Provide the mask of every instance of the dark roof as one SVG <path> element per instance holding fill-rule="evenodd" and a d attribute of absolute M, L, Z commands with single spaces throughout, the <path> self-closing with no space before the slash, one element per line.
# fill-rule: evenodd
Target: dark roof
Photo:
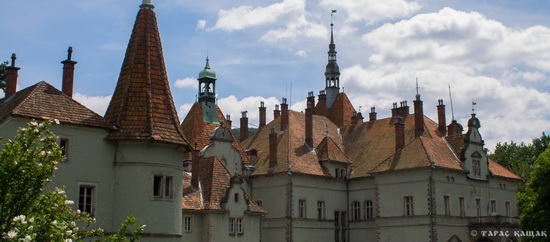
<path fill-rule="evenodd" d="M 0 100 L 0 122 L 4 122 L 9 116 L 17 116 L 35 119 L 58 119 L 61 123 L 65 123 L 95 127 L 104 128 L 108 129 L 112 127 L 104 118 L 63 93 L 45 81 L 42 81 L 34 85 L 26 88 L 16 93 L 10 97 L 6 98 Z"/>
<path fill-rule="evenodd" d="M 189 145 L 179 125 L 179 121 L 170 90 L 155 13 L 150 7 L 142 7 L 138 12 L 130 40 L 127 49 L 117 85 L 105 115 L 106 119 L 117 126 L 118 130 L 109 134 L 107 139 L 118 140 L 152 140 L 182 145 Z"/>
<path fill-rule="evenodd" d="M 220 124 L 216 124 L 203 121 L 203 115 L 202 106 L 200 102 L 196 102 L 191 108 L 181 125 L 184 134 L 188 139 L 191 145 L 195 148 L 195 144 L 199 150 L 210 144 L 210 139 L 213 133 L 214 129 L 221 125 L 231 130 L 231 135 L 233 139 L 232 146 L 238 151 L 241 156 L 242 161 L 244 166 L 250 164 L 249 159 L 225 118 L 223 114 L 216 104 L 216 113 Z M 190 152 L 186 153 L 186 157 L 190 159 Z"/>
<path fill-rule="evenodd" d="M 183 199 L 182 208 L 188 210 L 225 210 L 222 204 L 227 195 L 227 190 L 229 189 L 231 182 L 231 176 L 229 172 L 220 161 L 217 157 L 209 157 L 205 158 L 201 158 L 199 162 L 200 166 L 198 169 L 198 176 L 200 183 L 198 190 L 191 188 L 191 176 L 186 174 L 183 177 Z M 256 213 L 265 213 L 265 211 L 254 202 L 249 195 L 245 193 L 245 197 L 248 207 L 248 211 Z"/>
<path fill-rule="evenodd" d="M 305 114 L 295 111 L 289 110 L 289 123 L 287 128 L 283 133 L 278 135 L 277 154 L 277 165 L 273 171 L 269 172 L 269 163 L 268 159 L 269 149 L 269 134 L 272 127 L 279 133 L 281 116 L 268 124 L 243 142 L 243 147 L 248 150 L 256 149 L 258 160 L 253 175 L 259 175 L 271 173 L 286 172 L 290 161 L 291 172 L 322 176 L 329 176 L 320 163 L 327 153 L 323 151 L 319 154 L 305 145 Z M 330 151 L 343 150 L 342 140 L 335 125 L 326 117 L 317 115 L 313 115 L 313 144 L 317 147 L 327 135 L 334 142 L 329 142 L 329 157 L 338 160 L 346 160 L 340 155 Z"/>

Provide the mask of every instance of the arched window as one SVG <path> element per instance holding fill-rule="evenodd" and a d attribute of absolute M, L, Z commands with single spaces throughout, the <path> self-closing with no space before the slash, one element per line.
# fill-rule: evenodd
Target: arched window
<path fill-rule="evenodd" d="M 373 208 L 373 204 L 372 200 L 369 200 L 365 201 L 365 219 L 373 219 L 374 217 Z"/>
<path fill-rule="evenodd" d="M 355 200 L 352 204 L 352 219 L 355 221 L 357 221 L 361 219 L 361 215 L 360 217 L 361 211 L 360 207 L 360 202 L 356 201 Z"/>

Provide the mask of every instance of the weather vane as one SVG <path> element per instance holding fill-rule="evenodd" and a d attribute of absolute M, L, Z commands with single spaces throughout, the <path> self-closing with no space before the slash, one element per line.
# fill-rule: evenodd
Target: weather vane
<path fill-rule="evenodd" d="M 472 102 L 472 113 L 475 113 L 475 106 L 477 103 L 473 101 Z"/>
<path fill-rule="evenodd" d="M 331 10 L 331 26 L 333 26 L 333 15 L 338 12 L 336 11 L 338 10 Z"/>

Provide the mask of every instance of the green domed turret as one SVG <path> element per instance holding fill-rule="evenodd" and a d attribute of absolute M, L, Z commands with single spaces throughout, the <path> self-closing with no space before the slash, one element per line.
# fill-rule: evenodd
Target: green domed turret
<path fill-rule="evenodd" d="M 198 80 L 199 78 L 199 80 L 204 78 L 208 78 L 216 80 L 216 73 L 213 71 L 211 69 L 209 65 L 209 60 L 207 57 L 206 61 L 206 65 L 204 69 L 199 74 Z"/>

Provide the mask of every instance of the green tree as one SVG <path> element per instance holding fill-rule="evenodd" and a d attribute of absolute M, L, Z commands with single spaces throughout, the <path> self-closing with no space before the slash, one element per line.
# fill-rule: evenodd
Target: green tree
<path fill-rule="evenodd" d="M 5 92 L 6 81 L 7 77 L 7 68 L 9 63 L 10 62 L 6 61 L 2 63 L 0 63 L 0 89 L 1 89 Z"/>
<path fill-rule="evenodd" d="M 48 121 L 42 122 L 30 121 L 28 128 L 20 128 L 13 140 L 9 140 L 3 144 L 3 149 L 0 153 L 0 210 L 0 238 L 9 241 L 79 241 L 87 237 L 93 237 L 98 241 L 127 241 L 127 234 L 131 235 L 131 241 L 138 240 L 144 226 L 137 226 L 134 231 L 129 231 L 129 227 L 135 225 L 136 219 L 133 217 L 129 217 L 118 232 L 106 237 L 102 229 L 93 227 L 95 222 L 88 214 L 72 210 L 71 206 L 75 203 L 68 199 L 63 188 L 56 188 L 55 191 L 44 192 L 43 188 L 51 181 L 50 179 L 57 168 L 58 161 L 62 160 L 61 150 L 57 144 L 57 137 L 48 129 L 59 121 Z M 78 225 L 85 226 L 79 229 Z"/>
<path fill-rule="evenodd" d="M 519 222 L 523 231 L 547 231 L 550 226 L 550 146 L 546 146 L 549 147 L 543 152 L 539 156 L 534 164 L 530 178 L 527 182 L 525 187 L 525 191 L 518 193 L 518 206 L 520 213 L 520 218 Z M 547 238 L 539 237 L 534 238 L 525 238 L 529 241 L 546 241 Z"/>
<path fill-rule="evenodd" d="M 489 155 L 491 159 L 495 161 L 516 174 L 524 178 L 525 181 L 528 181 L 537 157 L 544 151 L 550 142 L 550 136 L 543 132 L 541 137 L 533 139 L 531 143 L 529 144 L 522 143 L 518 144 L 513 141 L 502 143 L 497 143 L 495 150 L 492 154 Z"/>

